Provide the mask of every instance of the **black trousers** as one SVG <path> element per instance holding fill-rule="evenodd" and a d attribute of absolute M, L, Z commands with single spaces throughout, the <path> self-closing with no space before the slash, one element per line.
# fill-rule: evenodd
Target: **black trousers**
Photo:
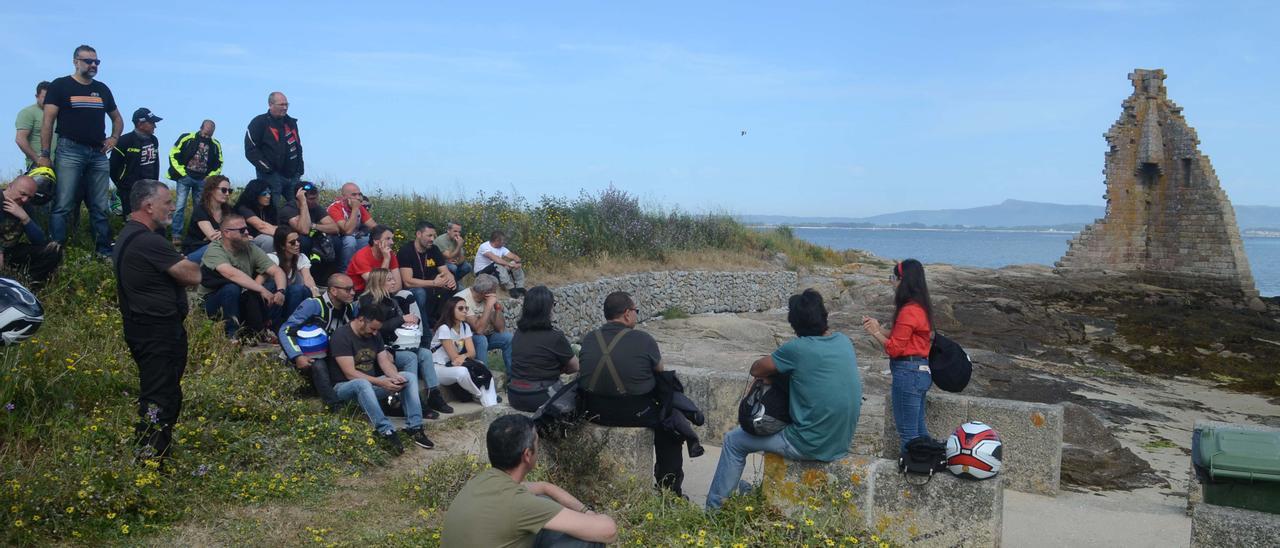
<path fill-rule="evenodd" d="M 45 282 L 61 262 L 62 256 L 61 251 L 51 249 L 46 245 L 35 245 L 28 243 L 19 243 L 11 247 L 4 249 L 4 263 L 8 268 L 16 270 L 26 270 L 28 277 L 37 284 Z"/>
<path fill-rule="evenodd" d="M 131 354 L 138 366 L 139 380 L 138 412 L 139 420 L 135 430 L 139 436 L 151 436 L 152 444 L 160 454 L 165 452 L 169 445 L 172 427 L 178 420 L 182 405 L 181 379 L 187 364 L 187 334 L 181 318 L 166 319 L 148 318 L 125 318 L 123 322 L 124 337 Z"/>
<path fill-rule="evenodd" d="M 658 486 L 667 488 L 678 494 L 682 494 L 682 483 L 684 478 L 682 445 L 684 440 L 681 436 L 663 427 L 661 423 L 661 409 L 655 398 L 649 395 L 637 396 L 603 396 L 584 391 L 579 394 L 583 398 L 584 409 L 591 422 L 604 426 L 633 427 L 644 427 L 652 429 L 654 433 L 655 465 L 654 472 L 655 481 Z"/>

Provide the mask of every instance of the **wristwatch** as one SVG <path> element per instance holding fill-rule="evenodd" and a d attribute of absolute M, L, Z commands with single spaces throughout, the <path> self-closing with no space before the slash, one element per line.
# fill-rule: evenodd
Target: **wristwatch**
<path fill-rule="evenodd" d="M 52 152 L 48 149 L 41 149 L 39 156 L 45 158 L 49 158 Z"/>

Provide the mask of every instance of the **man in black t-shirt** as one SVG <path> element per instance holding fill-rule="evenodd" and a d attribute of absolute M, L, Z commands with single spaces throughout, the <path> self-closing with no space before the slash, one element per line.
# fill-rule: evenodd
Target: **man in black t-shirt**
<path fill-rule="evenodd" d="M 156 123 L 163 120 L 146 108 L 138 108 L 133 115 L 134 131 L 122 136 L 110 154 L 110 178 L 116 185 L 120 195 L 124 216 L 131 212 L 129 193 L 134 182 L 142 179 L 159 180 L 159 143 L 155 135 Z"/>
<path fill-rule="evenodd" d="M 456 282 L 447 267 L 447 263 L 442 253 L 434 244 L 436 229 L 432 222 L 420 221 L 416 227 L 414 240 L 404 244 L 397 254 L 400 275 L 403 286 L 413 294 L 422 313 L 428 319 L 427 324 L 434 324 L 439 317 L 438 310 L 439 305 L 450 296 L 456 288 Z"/>
<path fill-rule="evenodd" d="M 374 303 L 360 308 L 357 318 L 338 328 L 329 343 L 329 352 L 333 359 L 329 361 L 330 379 L 335 381 L 333 388 L 339 401 L 356 400 L 386 445 L 396 454 L 403 452 L 403 447 L 392 424 L 384 414 L 378 401 L 399 393 L 405 414 L 407 435 L 415 444 L 429 450 L 435 446 L 424 433 L 422 412 L 417 375 L 402 375 L 397 369 L 391 354 L 385 347 L 379 331 L 389 312 L 381 303 Z"/>
<path fill-rule="evenodd" d="M 108 220 L 109 200 L 109 163 L 106 153 L 115 147 L 123 129 L 123 122 L 110 89 L 104 83 L 94 80 L 100 61 L 93 47 L 82 45 L 75 49 L 72 60 L 77 72 L 54 80 L 47 91 L 41 137 L 41 151 L 37 163 L 41 166 L 52 166 L 57 176 L 56 195 L 51 212 L 50 229 L 52 239 L 62 246 L 67 241 L 69 221 L 73 229 L 78 218 L 79 200 L 83 199 L 88 207 L 97 252 L 102 256 L 110 256 L 112 242 Z M 52 164 L 49 159 L 56 121 L 58 160 Z M 112 119 L 111 136 L 105 137 L 104 114 Z"/>
<path fill-rule="evenodd" d="M 167 455 L 171 442 L 171 433 L 182 406 L 181 380 L 187 362 L 187 334 L 182 323 L 189 309 L 185 287 L 197 285 L 201 278 L 199 265 L 183 258 L 169 243 L 163 232 L 171 222 L 175 206 L 169 188 L 158 180 L 142 180 L 134 184 L 131 199 L 136 207 L 120 234 L 120 245 L 115 247 L 113 256 L 125 341 L 138 367 L 140 386 L 138 401 L 139 421 L 135 429 L 138 454 L 144 458 Z"/>
<path fill-rule="evenodd" d="M 638 321 L 638 308 L 627 292 L 613 292 L 606 297 L 603 308 L 606 324 L 582 337 L 579 356 L 581 393 L 586 412 L 595 423 L 607 426 L 648 427 L 654 429 L 655 463 L 655 479 L 658 485 L 681 494 L 683 477 L 682 437 L 661 426 L 660 406 L 654 394 L 657 383 L 656 375 L 663 371 L 662 359 L 657 343 L 650 334 L 634 329 Z"/>

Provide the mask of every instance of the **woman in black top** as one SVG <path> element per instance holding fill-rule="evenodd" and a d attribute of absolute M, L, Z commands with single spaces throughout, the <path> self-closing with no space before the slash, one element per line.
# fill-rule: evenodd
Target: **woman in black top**
<path fill-rule="evenodd" d="M 199 263 L 208 244 L 221 238 L 220 223 L 223 217 L 231 212 L 228 202 L 230 197 L 231 183 L 227 177 L 220 175 L 206 177 L 198 203 L 192 214 L 192 218 L 185 235 L 182 246 L 183 251 L 189 260 Z"/>
<path fill-rule="evenodd" d="M 234 210 L 246 219 L 246 223 L 255 244 L 265 252 L 270 253 L 273 249 L 273 237 L 276 231 L 278 216 L 276 208 L 272 203 L 271 190 L 267 183 L 260 179 L 254 179 L 249 182 L 236 200 Z"/>
<path fill-rule="evenodd" d="M 529 412 L 536 411 L 549 397 L 548 389 L 560 380 L 560 375 L 576 373 L 579 368 L 579 363 L 566 336 L 552 325 L 554 296 L 546 286 L 538 286 L 528 290 L 524 298 L 522 311 L 512 343 L 512 360 L 508 390 L 510 405 L 517 410 Z"/>

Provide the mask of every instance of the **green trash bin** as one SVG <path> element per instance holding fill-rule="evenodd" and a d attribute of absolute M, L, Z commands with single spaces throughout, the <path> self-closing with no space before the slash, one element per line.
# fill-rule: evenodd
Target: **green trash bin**
<path fill-rule="evenodd" d="M 1257 511 L 1280 514 L 1280 433 L 1228 427 L 1199 427 L 1193 434 L 1192 457 L 1197 476 L 1204 488 L 1204 501 L 1211 504 L 1234 507 Z"/>

